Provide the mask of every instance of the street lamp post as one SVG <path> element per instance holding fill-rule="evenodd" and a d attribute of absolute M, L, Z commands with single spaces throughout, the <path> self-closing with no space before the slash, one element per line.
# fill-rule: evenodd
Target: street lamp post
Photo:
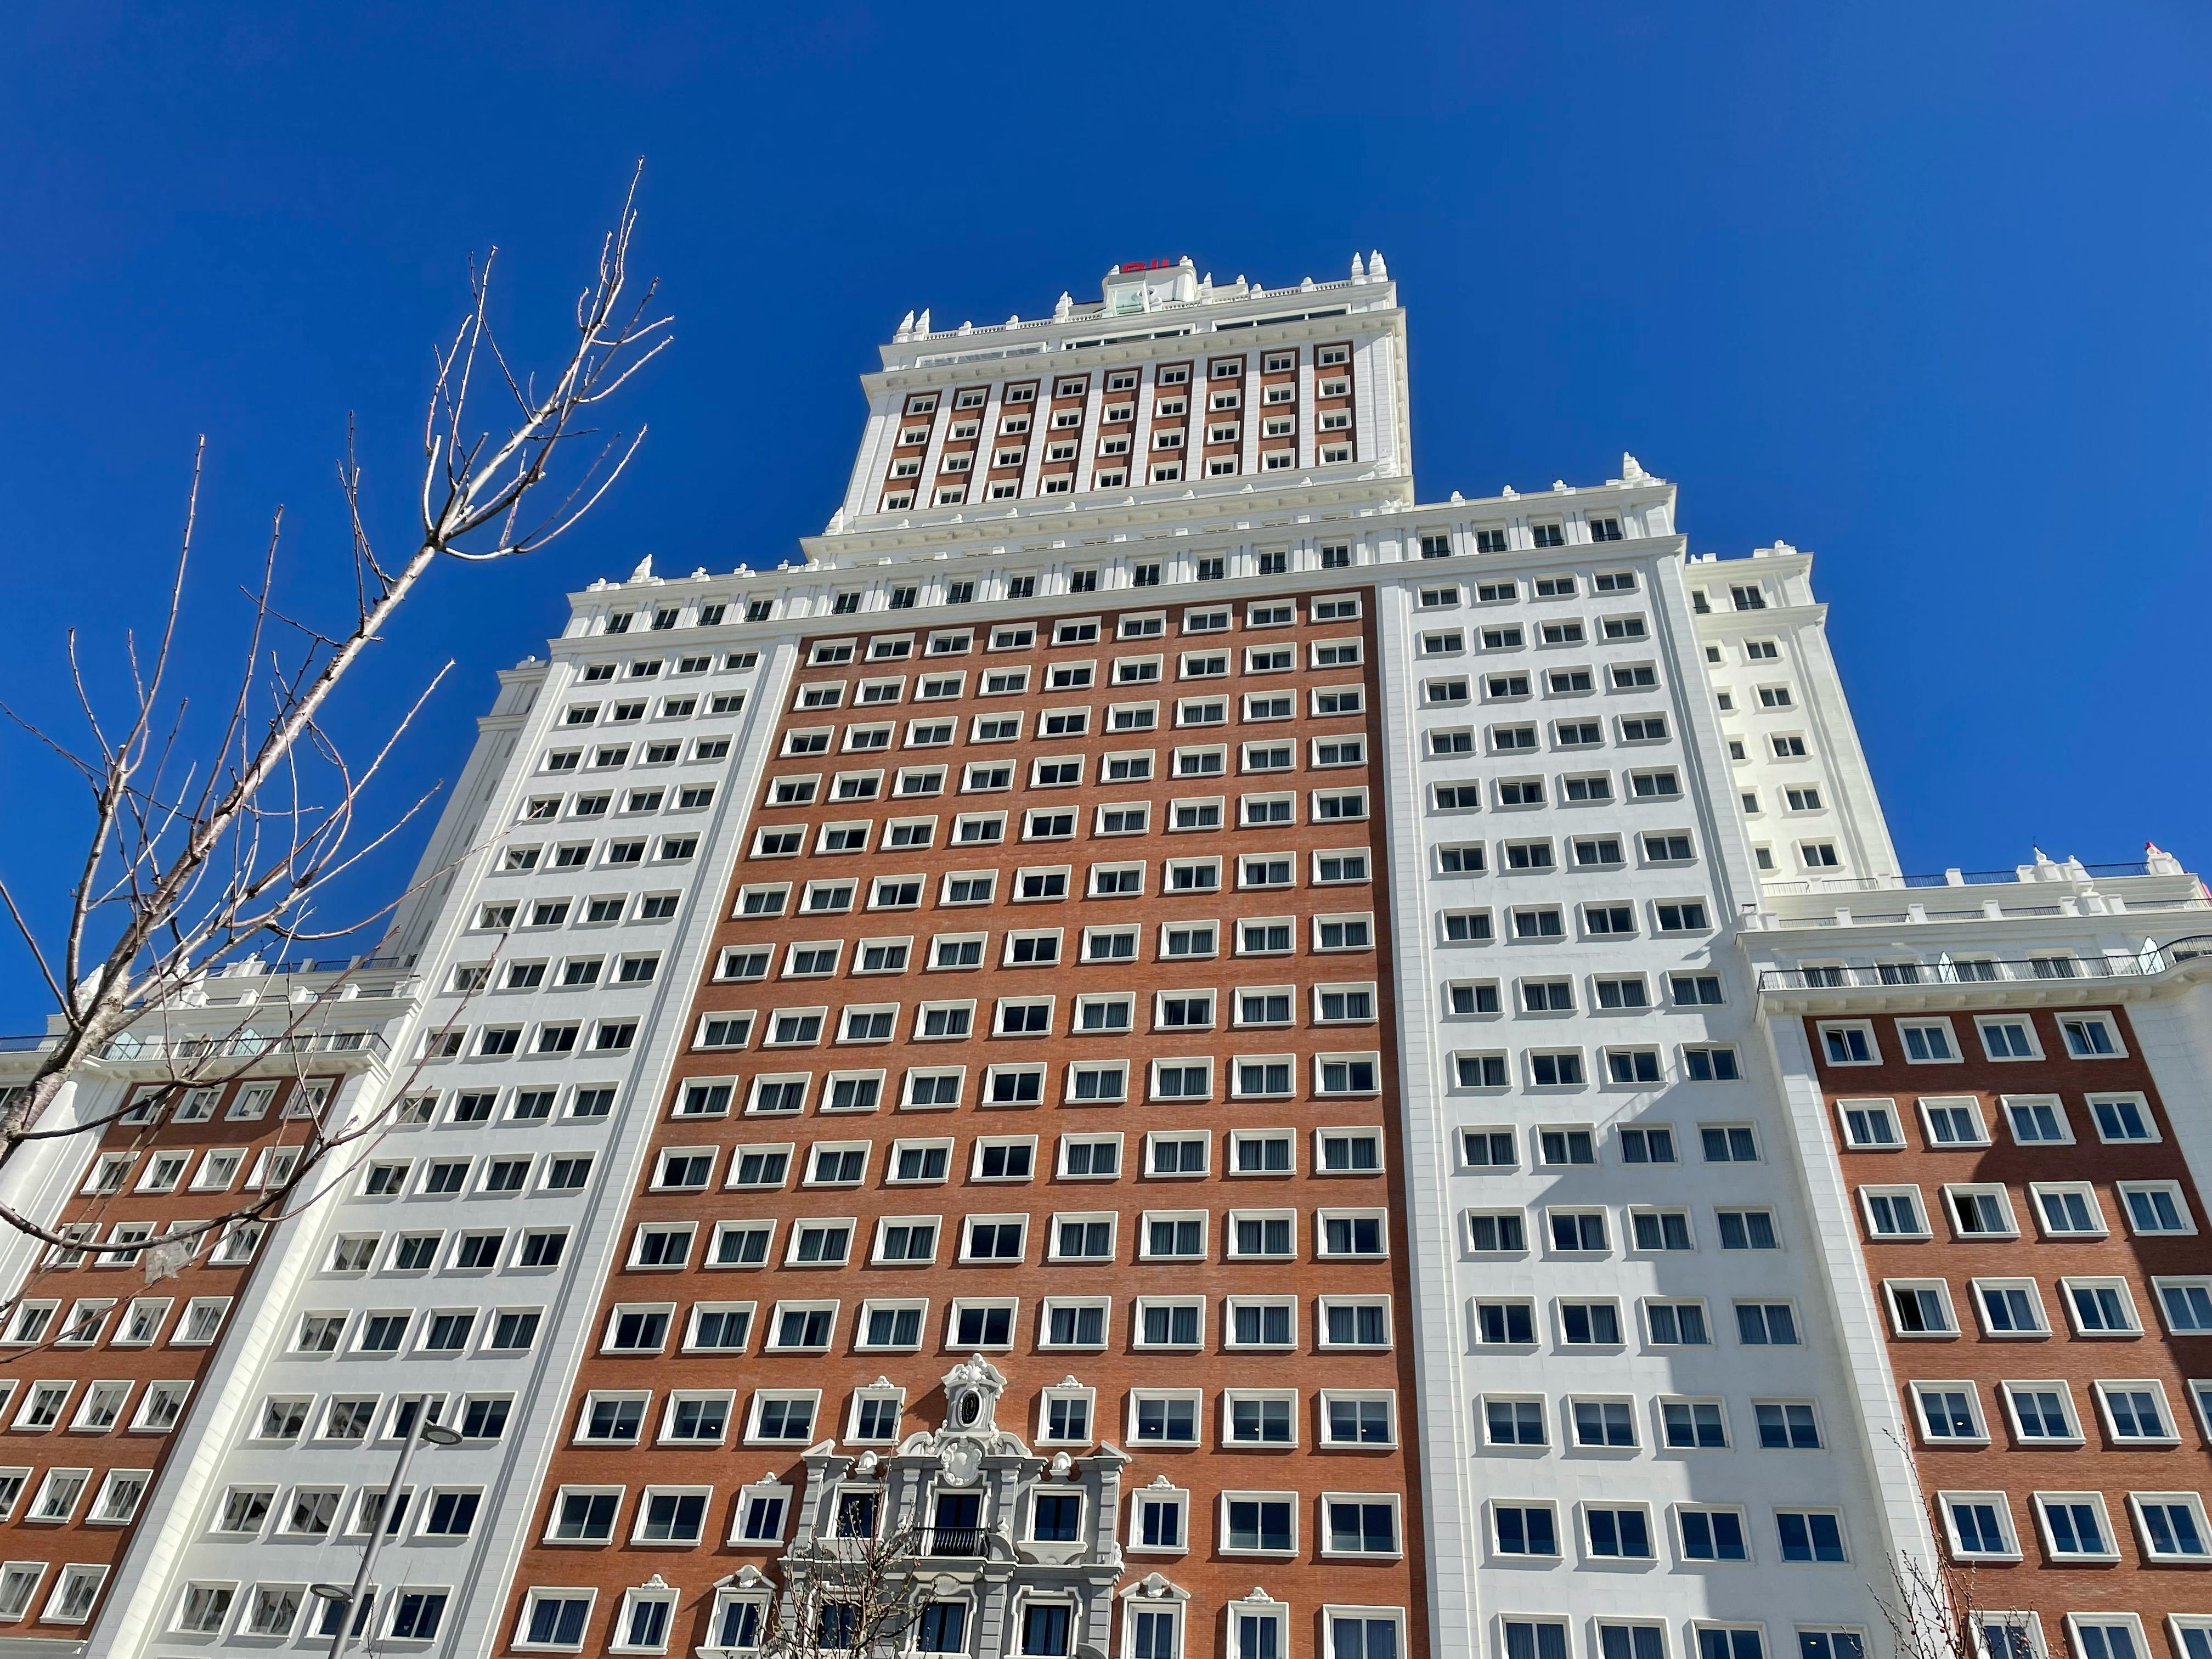
<path fill-rule="evenodd" d="M 460 1443 L 463 1437 L 451 1428 L 428 1421 L 429 1398 L 428 1395 L 416 1397 L 416 1409 L 385 1494 L 383 1504 L 374 1522 L 353 1585 L 349 1590 L 326 1583 L 311 1585 L 311 1593 L 327 1601 L 340 1603 L 343 1608 L 330 1650 L 329 1659 L 342 1659 L 351 1644 L 359 1612 L 385 1534 L 393 1518 L 394 1508 L 416 1446 L 425 1442 L 434 1446 L 448 1447 Z"/>

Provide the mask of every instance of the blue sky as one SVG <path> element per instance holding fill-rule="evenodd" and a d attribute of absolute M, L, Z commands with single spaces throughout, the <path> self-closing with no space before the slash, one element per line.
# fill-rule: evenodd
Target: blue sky
<path fill-rule="evenodd" d="M 568 591 L 652 551 L 665 568 L 778 560 L 836 504 L 862 414 L 854 378 L 909 307 L 945 323 L 1037 314 L 1121 258 L 1175 256 L 1272 284 L 1341 274 L 1353 249 L 1382 248 L 1411 313 L 1416 457 L 1425 496 L 1602 479 L 1626 450 L 1680 485 L 1692 548 L 1733 554 L 1778 538 L 1815 550 L 1837 650 L 1906 866 L 2008 866 L 2033 844 L 2093 860 L 2132 857 L 2148 836 L 2196 863 L 2208 856 L 2201 702 L 2212 240 L 2200 174 L 2212 148 L 2212 14 L 2200 5 L 1218 5 L 1177 9 L 962 6 L 118 6 L 85 1 L 17 9 L 0 76 L 0 296 L 14 322 L 0 420 L 0 557 L 12 602 L 0 694 L 36 718 L 64 715 L 62 632 L 76 624 L 101 648 L 155 613 L 196 434 L 210 439 L 195 617 L 220 629 L 277 502 L 287 503 L 288 600 L 313 616 L 349 602 L 332 462 L 354 410 L 380 520 L 400 535 L 429 343 L 457 315 L 469 253 L 500 244 L 508 335 L 548 341 L 635 156 L 648 161 L 641 253 L 680 319 L 676 351 L 638 384 L 623 414 L 653 428 L 637 468 L 574 539 L 527 563 L 441 571 L 339 719 L 359 738 L 449 656 L 459 665 L 405 754 L 400 785 L 455 774 L 500 667 L 542 646 Z M 52 915 L 80 844 L 82 796 L 18 737 L 0 734 L 0 871 Z M 26 1024 L 37 995 L 20 955 L 0 953 L 0 1026 Z"/>

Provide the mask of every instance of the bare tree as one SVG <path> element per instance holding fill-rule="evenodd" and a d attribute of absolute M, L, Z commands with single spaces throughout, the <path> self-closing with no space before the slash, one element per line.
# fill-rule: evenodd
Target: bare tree
<path fill-rule="evenodd" d="M 403 556 L 387 556 L 373 543 L 350 421 L 337 481 L 348 512 L 354 616 L 321 627 L 283 613 L 272 601 L 283 511 L 276 514 L 257 581 L 244 589 L 250 610 L 234 692 L 210 730 L 187 731 L 185 699 L 171 690 L 194 646 L 179 625 L 198 510 L 204 438 L 195 455 L 183 531 L 161 627 L 149 645 L 125 634 L 120 699 L 95 696 L 72 629 L 68 653 L 87 738 L 70 743 L 7 708 L 88 791 L 91 820 L 58 927 L 44 931 L 15 886 L 0 880 L 0 901 L 35 961 L 53 1002 L 58 1033 L 25 1085 L 0 1095 L 0 1171 L 33 1140 L 103 1132 L 117 1115 L 50 1124 L 55 1098 L 72 1072 L 224 966 L 254 952 L 345 936 L 377 915 L 325 918 L 318 897 L 390 841 L 432 798 L 428 794 L 380 819 L 368 793 L 450 661 L 399 716 L 371 755 L 348 757 L 325 724 L 332 696 L 442 557 L 478 562 L 540 550 L 580 521 L 622 473 L 644 437 L 599 430 L 599 409 L 671 341 L 671 319 L 654 311 L 656 283 L 635 289 L 629 270 L 641 167 L 575 306 L 574 333 L 559 363 L 544 377 L 519 368 L 489 325 L 493 254 L 469 271 L 470 306 L 451 337 L 435 350 L 422 428 L 418 532 Z M 227 1079 L 300 1046 L 300 1013 L 279 1032 L 164 1045 L 168 1093 Z M 332 1150 L 383 1127 L 373 1115 L 341 1136 L 307 1123 L 290 1181 L 178 1237 L 188 1242 L 240 1218 L 284 1214 Z M 0 1205 L 0 1222 L 50 1243 L 64 1243 L 51 1227 Z M 474 401 L 487 389 L 497 409 L 487 422 Z"/>
<path fill-rule="evenodd" d="M 1917 1553 L 1899 1552 L 1887 1561 L 1891 1582 L 1887 1589 L 1875 1588 L 1876 1599 L 1891 1636 L 1893 1652 L 1900 1659 L 2031 1659 L 2027 1653 L 2000 1652 L 1994 1644 L 1999 1638 L 1993 1631 L 1985 1636 L 1986 1609 L 1979 1603 L 1972 1571 L 1947 1560 L 1930 1561 Z"/>
<path fill-rule="evenodd" d="M 877 1530 L 870 1516 L 866 1525 L 853 1524 L 853 1535 L 817 1536 L 796 1546 L 782 1558 L 786 1584 L 773 1626 L 763 1637 L 763 1659 L 850 1659 L 850 1655 L 878 1656 L 899 1653 L 919 1616 L 915 1575 L 923 1539 L 911 1528 Z"/>

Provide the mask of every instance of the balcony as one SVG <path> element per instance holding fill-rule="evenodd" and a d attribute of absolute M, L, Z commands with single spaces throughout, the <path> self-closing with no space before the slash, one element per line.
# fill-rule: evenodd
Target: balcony
<path fill-rule="evenodd" d="M 1938 875 L 1808 878 L 1762 882 L 1756 908 L 1748 906 L 1741 925 L 1748 933 L 2100 916 L 2141 915 L 2212 910 L 2202 883 L 2171 855 L 2152 847 L 2144 860 L 2094 864 L 2039 858 L 2008 871 L 1949 869 Z"/>
<path fill-rule="evenodd" d="M 1828 1005 L 1954 1006 L 1980 1002 L 2014 1005 L 2038 1003 L 2071 1004 L 2131 996 L 2179 976 L 2212 979 L 2212 933 L 2190 935 L 2129 955 L 2087 955 L 2055 951 L 2019 959 L 1975 958 L 1763 969 L 1757 982 L 1760 997 L 1792 1008 Z"/>
<path fill-rule="evenodd" d="M 2023 866 L 2004 870 L 1970 871 L 1951 868 L 1939 873 L 1905 874 L 1900 877 L 1844 877 L 1762 880 L 1762 891 L 1771 894 L 1842 893 L 2018 884 L 2042 879 L 2106 880 L 2180 872 L 2178 862 L 2167 860 L 2083 865 L 2073 860 L 2041 866 Z M 2039 870 L 2057 872 L 2053 875 L 2039 874 Z"/>
<path fill-rule="evenodd" d="M 214 1061 L 273 1062 L 301 1056 L 347 1056 L 349 1066 L 386 1060 L 390 1053 L 389 1044 L 380 1031 L 347 1030 L 264 1036 L 250 1032 L 195 1037 L 145 1038 L 126 1031 L 108 1042 L 95 1057 L 103 1065 L 125 1069 L 171 1066 Z"/>
<path fill-rule="evenodd" d="M 977 1561 L 990 1559 L 994 1552 L 1002 1556 L 1012 1556 L 1011 1547 L 998 1528 L 980 1527 L 932 1527 L 920 1530 L 917 1554 L 930 1560 Z"/>

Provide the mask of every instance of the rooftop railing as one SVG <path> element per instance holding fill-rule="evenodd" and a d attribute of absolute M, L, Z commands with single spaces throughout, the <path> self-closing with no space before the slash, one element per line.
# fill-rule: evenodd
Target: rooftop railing
<path fill-rule="evenodd" d="M 362 1053 L 381 1057 L 390 1052 L 383 1035 L 368 1030 L 337 1030 L 264 1036 L 255 1033 L 168 1039 L 147 1039 L 126 1032 L 111 1040 L 100 1050 L 97 1058 L 118 1064 L 225 1059 L 248 1059 L 297 1054 Z"/>
<path fill-rule="evenodd" d="M 2184 938 L 2133 956 L 2087 957 L 2056 952 L 2018 959 L 1967 958 L 1954 960 L 1822 965 L 1762 970 L 1759 980 L 1760 991 L 1814 991 L 1834 989 L 1899 989 L 1995 983 L 2087 981 L 2141 979 L 2160 975 L 2184 962 L 2212 955 L 2212 933 Z"/>
<path fill-rule="evenodd" d="M 1936 889 L 1999 884 L 2011 885 L 2068 878 L 2106 879 L 2184 873 L 2178 862 L 2144 860 L 2124 862 L 2083 864 L 2071 862 L 2019 866 L 2010 869 L 1973 871 L 1948 869 L 1941 872 L 1905 874 L 1900 877 L 1832 877 L 1764 882 L 1761 890 L 1769 894 L 1868 892 L 1913 889 Z"/>

